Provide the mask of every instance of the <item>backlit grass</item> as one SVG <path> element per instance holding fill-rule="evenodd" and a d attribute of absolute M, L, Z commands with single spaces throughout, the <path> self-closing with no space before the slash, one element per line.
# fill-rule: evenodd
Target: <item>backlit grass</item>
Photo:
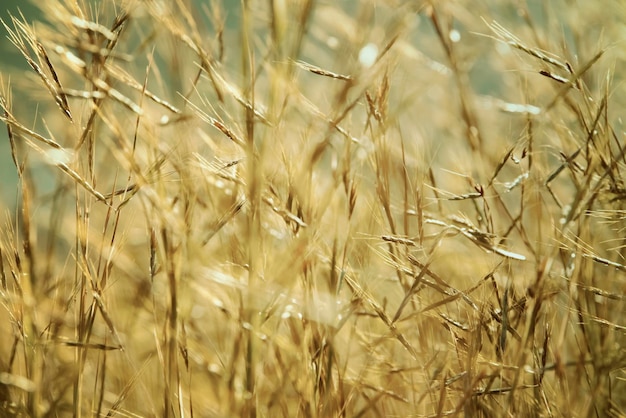
<path fill-rule="evenodd" d="M 626 412 L 625 233 L 624 55 L 626 10 L 620 2 L 517 1 L 338 1 L 288 0 L 227 2 L 222 1 L 42 1 L 48 24 L 33 23 L 18 15 L 3 23 L 6 35 L 29 64 L 29 73 L 3 73 L 2 111 L 17 175 L 18 206 L 4 208 L 0 231 L 0 406 L 4 416 L 305 417 L 421 417 L 624 416 Z"/>

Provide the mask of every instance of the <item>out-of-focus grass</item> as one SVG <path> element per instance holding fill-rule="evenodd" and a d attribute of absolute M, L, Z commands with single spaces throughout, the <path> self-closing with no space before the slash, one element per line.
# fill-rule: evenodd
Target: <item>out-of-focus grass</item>
<path fill-rule="evenodd" d="M 14 208 L 16 203 L 16 191 L 17 177 L 14 167 L 11 162 L 10 149 L 6 132 L 4 129 L 0 131 L 0 197 L 5 207 Z M 0 39 L 0 69 L 5 79 L 3 83 L 7 83 L 9 75 L 14 79 L 19 78 L 21 74 L 20 70 L 24 71 L 28 71 L 28 64 L 21 58 L 20 54 L 6 38 L 4 32 Z M 4 20 L 9 20 L 11 15 L 20 13 L 32 19 L 39 14 L 36 6 L 29 2 L 25 2 L 18 0 L 7 0 L 2 2 L 0 9 L 0 18 Z M 32 103 L 23 103 L 24 102 L 30 102 L 27 97 L 21 97 L 20 101 L 26 109 Z"/>
<path fill-rule="evenodd" d="M 0 231 L 0 297 L 4 314 L 0 323 L 0 407 L 7 415 L 38 416 L 452 416 L 623 416 L 626 411 L 624 331 L 624 157 L 622 44 L 626 11 L 620 3 L 572 5 L 567 2 L 401 2 L 243 1 L 229 27 L 223 3 L 215 0 L 200 7 L 179 0 L 111 2 L 50 1 L 44 5 L 49 24 L 33 24 L 14 16 L 4 29 L 31 69 L 28 77 L 3 78 L 2 108 L 19 185 L 19 209 L 5 212 Z M 18 106 L 25 95 L 38 104 L 36 110 Z"/>

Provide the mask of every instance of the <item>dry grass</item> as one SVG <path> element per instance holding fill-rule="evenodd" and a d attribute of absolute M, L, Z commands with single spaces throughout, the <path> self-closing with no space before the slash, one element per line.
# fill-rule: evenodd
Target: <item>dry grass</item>
<path fill-rule="evenodd" d="M 34 25 L 18 16 L 4 23 L 5 31 L 33 70 L 25 77 L 4 74 L 2 108 L 19 182 L 19 208 L 3 212 L 1 233 L 0 406 L 4 416 L 329 417 L 383 417 L 626 416 L 626 242 L 623 67 L 626 8 L 617 0 L 601 2 L 415 1 L 242 1 L 233 17 L 218 0 L 193 6 L 187 0 L 104 1 L 42 1 L 50 23 Z M 23 106 L 25 93 L 38 108 Z"/>

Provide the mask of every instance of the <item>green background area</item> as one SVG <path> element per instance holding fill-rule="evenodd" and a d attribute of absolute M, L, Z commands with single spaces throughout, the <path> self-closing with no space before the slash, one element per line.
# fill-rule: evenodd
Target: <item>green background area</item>
<path fill-rule="evenodd" d="M 5 208 L 14 209 L 18 195 L 17 184 L 18 180 L 15 167 L 11 157 L 11 152 L 5 124 L 1 124 L 0 129 L 0 211 Z M 13 86 L 18 78 L 32 75 L 32 71 L 24 59 L 7 37 L 7 33 L 4 27 L 0 27 L 0 72 L 4 89 L 10 81 Z M 11 28 L 11 16 L 18 16 L 23 15 L 27 22 L 42 21 L 46 18 L 32 0 L 0 0 L 0 18 Z M 27 93 L 17 88 L 11 88 L 13 105 L 18 117 L 25 117 L 23 110 L 27 109 L 33 121 L 35 117 L 36 103 L 31 100 Z M 234 27 L 237 23 L 237 9 L 239 5 L 238 1 L 224 1 L 227 16 L 227 27 Z M 44 189 L 52 189 L 51 183 L 53 179 L 45 175 L 42 181 Z M 202 0 L 196 0 L 197 5 L 204 4 Z"/>
<path fill-rule="evenodd" d="M 2 203 L 0 207 L 14 208 L 17 195 L 17 175 L 12 160 L 5 127 L 3 123 L 0 127 L 0 197 Z M 13 84 L 21 77 L 31 76 L 32 72 L 24 59 L 9 41 L 5 29 L 0 27 L 0 71 L 4 88 L 11 78 Z M 500 85 L 497 81 L 499 77 L 496 71 L 485 61 L 478 60 L 470 73 L 471 83 L 476 92 L 480 94 L 493 94 L 497 95 Z M 0 16 L 10 27 L 10 14 L 19 16 L 20 11 L 28 22 L 45 19 L 38 7 L 30 0 L 0 0 Z M 17 88 L 12 88 L 13 104 L 19 117 L 26 121 L 24 111 L 28 111 L 28 116 L 35 120 L 36 103 L 31 101 L 27 93 Z M 227 19 L 227 27 L 236 29 L 237 23 L 238 9 L 240 5 L 240 1 L 224 1 Z M 493 12 L 506 21 L 515 19 L 515 8 L 509 5 L 500 6 L 494 1 Z M 543 19 L 539 0 L 530 0 L 529 8 L 535 20 L 541 23 Z M 433 28 L 429 25 L 422 25 L 414 35 L 412 41 L 419 45 L 421 39 L 422 31 L 431 32 Z M 341 2 L 349 10 L 357 2 Z M 207 4 L 202 0 L 196 0 L 196 5 Z M 49 183 L 52 178 L 41 179 Z M 203 8 L 197 7 L 198 12 Z M 426 51 L 430 47 L 425 45 Z"/>
<path fill-rule="evenodd" d="M 6 128 L 4 124 L 0 128 L 0 199 L 3 201 L 0 207 L 11 208 L 14 206 L 16 199 L 17 185 L 17 175 L 11 157 Z M 0 30 L 0 71 L 3 75 L 2 82 L 5 87 L 8 81 L 7 74 L 11 74 L 11 78 L 19 77 L 24 72 L 28 70 L 28 66 L 24 60 L 7 38 L 6 31 L 3 26 Z M 4 22 L 10 25 L 10 15 L 17 15 L 21 12 L 28 21 L 40 18 L 40 12 L 34 5 L 27 1 L 21 0 L 2 0 L 0 8 L 0 16 Z M 22 97 L 14 97 L 15 100 L 26 100 Z"/>

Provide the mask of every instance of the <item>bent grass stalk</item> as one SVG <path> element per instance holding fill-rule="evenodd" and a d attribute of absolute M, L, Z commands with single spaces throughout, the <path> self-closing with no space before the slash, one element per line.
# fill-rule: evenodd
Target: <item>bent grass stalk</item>
<path fill-rule="evenodd" d="M 6 205 L 0 243 L 0 411 L 12 416 L 287 416 L 328 417 L 381 416 L 625 416 L 626 364 L 624 203 L 623 84 L 618 43 L 625 15 L 616 0 L 604 5 L 551 3 L 539 6 L 493 1 L 489 5 L 397 2 L 244 1 L 233 6 L 226 2 L 101 2 L 97 5 L 57 0 L 44 3 L 48 23 L 32 23 L 19 14 L 2 22 L 8 38 L 24 59 L 30 75 L 17 77 L 4 70 L 0 105 L 18 182 L 16 206 Z M 364 48 L 377 54 L 360 62 Z"/>

